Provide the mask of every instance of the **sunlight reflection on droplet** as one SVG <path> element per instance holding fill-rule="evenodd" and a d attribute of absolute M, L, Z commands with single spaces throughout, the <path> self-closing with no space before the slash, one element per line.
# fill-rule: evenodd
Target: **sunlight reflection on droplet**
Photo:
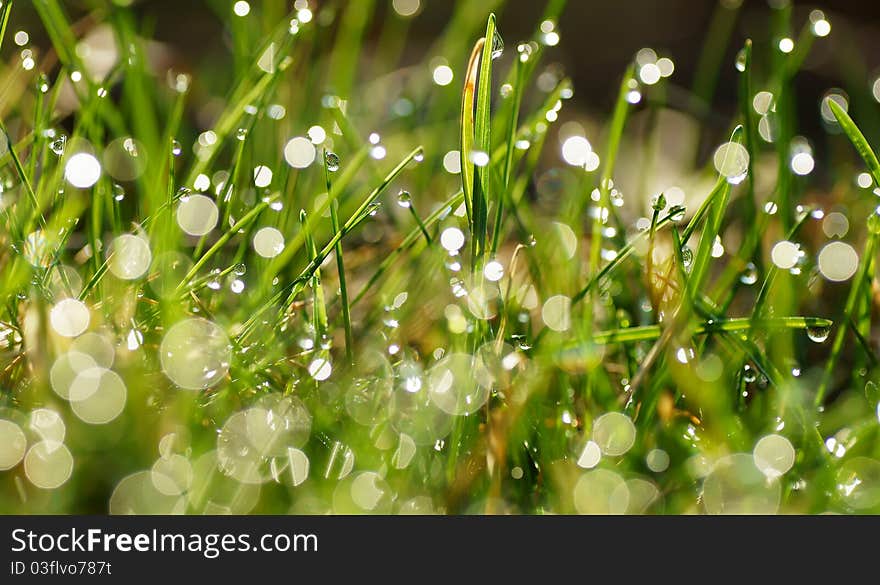
<path fill-rule="evenodd" d="M 285 144 L 284 153 L 284 158 L 288 165 L 294 168 L 301 169 L 306 168 L 314 162 L 317 152 L 313 143 L 307 138 L 298 136 L 293 138 Z"/>
<path fill-rule="evenodd" d="M 582 136 L 577 135 L 567 138 L 562 145 L 562 158 L 570 165 L 579 167 L 583 167 L 587 164 L 589 156 L 592 152 L 592 147 L 588 140 Z"/>
<path fill-rule="evenodd" d="M 4 471 L 16 466 L 22 459 L 25 455 L 27 444 L 27 440 L 25 434 L 17 424 L 9 420 L 4 419 L 0 419 L 0 471 Z"/>
<path fill-rule="evenodd" d="M 880 462 L 864 456 L 858 456 L 844 462 L 838 471 L 836 477 L 837 484 L 836 488 L 837 496 L 849 507 L 856 510 L 867 510 L 880 505 Z"/>
<path fill-rule="evenodd" d="M 824 12 L 820 10 L 814 10 L 809 14 L 809 19 L 811 23 L 811 29 L 813 34 L 818 37 L 825 37 L 829 35 L 831 31 L 831 23 L 827 20 Z"/>
<path fill-rule="evenodd" d="M 768 479 L 775 479 L 785 474 L 794 464 L 796 452 L 788 439 L 778 434 L 771 434 L 763 437 L 756 443 L 753 453 L 755 465 Z"/>
<path fill-rule="evenodd" d="M 150 471 L 153 487 L 162 494 L 168 496 L 178 496 L 187 491 L 192 483 L 192 466 L 187 458 L 178 454 L 171 454 L 157 459 Z"/>
<path fill-rule="evenodd" d="M 389 485 L 377 472 L 365 471 L 356 474 L 338 485 L 333 494 L 333 513 L 338 514 L 358 514 L 371 513 L 386 514 L 390 512 L 394 496 Z"/>
<path fill-rule="evenodd" d="M 669 466 L 670 458 L 667 452 L 661 449 L 653 449 L 646 455 L 646 464 L 650 470 L 656 473 L 660 473 L 666 470 Z"/>
<path fill-rule="evenodd" d="M 115 349 L 112 343 L 105 335 L 95 332 L 89 332 L 80 336 L 73 341 L 70 346 L 70 352 L 77 352 L 91 356 L 97 365 L 107 368 L 111 367 L 115 358 Z"/>
<path fill-rule="evenodd" d="M 240 17 L 244 17 L 250 13 L 250 5 L 247 1 L 243 0 L 239 0 L 234 3 L 233 8 L 234 14 Z"/>
<path fill-rule="evenodd" d="M 747 172 L 749 163 L 749 156 L 748 152 L 744 146 L 738 143 L 731 142 L 720 145 L 716 150 L 713 158 L 715 167 L 719 174 L 727 178 L 730 182 L 735 183 L 740 182 Z"/>
<path fill-rule="evenodd" d="M 433 70 L 432 75 L 434 83 L 440 86 L 445 86 L 450 84 L 453 80 L 454 75 L 452 69 L 446 64 L 436 66 Z"/>
<path fill-rule="evenodd" d="M 80 372 L 73 381 L 69 390 L 69 398 L 73 412 L 83 421 L 89 424 L 97 425 L 109 423 L 120 415 L 125 406 L 127 393 L 125 385 L 120 376 L 111 370 L 99 367 L 94 367 Z"/>
<path fill-rule="evenodd" d="M 272 227 L 264 227 L 257 231 L 253 238 L 253 247 L 257 254 L 265 258 L 273 258 L 279 255 L 284 249 L 285 241 L 283 234 L 277 229 Z"/>
<path fill-rule="evenodd" d="M 402 432 L 399 437 L 398 446 L 392 457 L 392 464 L 397 469 L 405 469 L 412 460 L 416 452 L 416 444 L 410 436 Z"/>
<path fill-rule="evenodd" d="M 49 287 L 54 298 L 58 299 L 70 297 L 77 297 L 82 290 L 83 283 L 79 274 L 75 268 L 59 264 L 50 273 Z"/>
<path fill-rule="evenodd" d="M 571 300 L 568 296 L 562 295 L 555 295 L 547 299 L 542 307 L 541 314 L 543 322 L 551 329 L 558 332 L 567 331 L 571 325 L 570 318 Z"/>
<path fill-rule="evenodd" d="M 771 258 L 774 264 L 779 268 L 785 270 L 793 268 L 797 263 L 800 256 L 800 249 L 798 245 L 786 240 L 783 240 L 774 245 L 771 251 Z"/>
<path fill-rule="evenodd" d="M 631 419 L 623 413 L 611 412 L 603 415 L 594 421 L 592 437 L 606 456 L 620 456 L 626 453 L 633 446 L 636 436 L 636 429 Z"/>
<path fill-rule="evenodd" d="M 820 102 L 820 112 L 823 119 L 830 124 L 837 124 L 836 118 L 828 102 L 833 101 L 838 105 L 846 112 L 849 106 L 849 99 L 844 90 L 838 88 L 834 88 L 825 93 Z"/>
<path fill-rule="evenodd" d="M 139 471 L 124 478 L 116 485 L 109 500 L 109 513 L 115 515 L 176 515 L 183 514 L 186 508 L 186 499 L 179 495 L 169 495 L 160 491 L 154 483 L 152 471 Z"/>
<path fill-rule="evenodd" d="M 577 465 L 582 468 L 591 469 L 598 465 L 601 459 L 601 449 L 597 443 L 591 440 L 586 442 L 578 458 Z"/>
<path fill-rule="evenodd" d="M 752 454 L 737 453 L 718 460 L 704 481 L 702 501 L 708 514 L 775 514 L 778 508 L 780 497 L 780 487 L 778 482 L 768 482 L 764 474 L 756 466 Z"/>
<path fill-rule="evenodd" d="M 473 413 L 483 406 L 489 398 L 489 391 L 484 385 L 478 384 L 473 375 L 475 364 L 475 358 L 469 354 L 459 353 L 451 353 L 440 360 L 429 369 L 426 376 L 426 382 L 429 395 L 434 404 L 446 413 L 453 415 L 464 415 Z"/>
<path fill-rule="evenodd" d="M 118 278 L 125 280 L 131 280 L 139 278 L 144 275 L 149 268 L 152 259 L 152 255 L 149 244 L 145 238 L 131 234 L 124 234 L 114 239 L 109 248 L 110 255 L 108 266 L 109 271 Z"/>
<path fill-rule="evenodd" d="M 90 188 L 99 180 L 101 173 L 101 166 L 98 160 L 92 154 L 82 152 L 73 155 L 67 161 L 65 167 L 65 178 L 69 183 L 75 187 L 83 189 Z"/>
<path fill-rule="evenodd" d="M 255 187 L 266 188 L 272 183 L 273 174 L 272 169 L 264 165 L 255 166 L 253 173 Z"/>
<path fill-rule="evenodd" d="M 459 151 L 454 150 L 446 153 L 443 158 L 443 166 L 446 171 L 451 174 L 459 174 L 461 171 L 461 156 Z"/>
<path fill-rule="evenodd" d="M 499 262 L 494 260 L 489 262 L 488 262 L 484 268 L 484 275 L 486 279 L 492 282 L 500 281 L 504 274 L 504 270 L 502 264 Z"/>
<path fill-rule="evenodd" d="M 624 486 L 620 486 L 615 490 L 625 491 L 628 501 L 626 509 L 626 514 L 645 514 L 648 509 L 659 499 L 660 493 L 656 485 L 650 481 L 642 478 L 631 478 L 625 482 Z M 625 497 L 615 491 L 612 495 L 612 499 L 616 500 Z"/>
<path fill-rule="evenodd" d="M 794 173 L 802 176 L 810 174 L 814 170 L 815 162 L 813 156 L 808 152 L 797 152 L 791 159 L 791 168 Z"/>
<path fill-rule="evenodd" d="M 197 194 L 182 198 L 177 210 L 176 217 L 178 225 L 185 233 L 195 236 L 202 236 L 208 233 L 216 227 L 219 216 L 218 208 L 212 199 L 203 195 Z"/>
<path fill-rule="evenodd" d="M 819 270 L 824 277 L 830 281 L 839 282 L 845 281 L 851 278 L 855 273 L 858 267 L 859 258 L 855 250 L 850 244 L 840 241 L 836 241 L 830 243 L 823 247 L 818 256 L 818 264 Z"/>
<path fill-rule="evenodd" d="M 90 321 L 90 313 L 88 307 L 82 302 L 76 299 L 68 298 L 60 301 L 54 305 L 50 312 L 50 324 L 55 332 L 64 337 L 76 337 L 83 333 L 88 328 Z"/>
<path fill-rule="evenodd" d="M 638 72 L 640 80 L 647 85 L 654 85 L 662 78 L 662 72 L 656 63 L 646 63 L 640 67 Z"/>
<path fill-rule="evenodd" d="M 210 187 L 210 179 L 207 175 L 203 174 L 199 174 L 194 181 L 193 186 L 194 190 L 199 191 L 207 191 Z"/>
<path fill-rule="evenodd" d="M 764 116 L 770 112 L 774 105 L 773 101 L 775 96 L 769 91 L 760 91 L 754 95 L 752 104 L 754 109 L 759 115 Z"/>
<path fill-rule="evenodd" d="M 790 38 L 786 37 L 781 39 L 778 43 L 778 47 L 781 52 L 786 53 L 791 53 L 794 49 L 794 41 Z"/>
<path fill-rule="evenodd" d="M 299 449 L 292 447 L 287 449 L 287 458 L 284 478 L 275 477 L 276 481 L 280 479 L 284 482 L 294 487 L 302 484 L 308 478 L 310 467 L 310 462 L 306 453 Z"/>
<path fill-rule="evenodd" d="M 56 411 L 45 408 L 32 410 L 28 423 L 28 428 L 42 440 L 52 440 L 60 443 L 63 442 L 66 435 L 66 426 L 60 415 Z M 0 463 L 0 468 L 2 468 L 2 463 Z"/>
<path fill-rule="evenodd" d="M 574 506 L 579 514 L 623 514 L 627 509 L 629 502 L 629 494 L 624 481 L 620 476 L 611 471 L 603 469 L 596 469 L 582 474 L 575 486 L 573 496 Z"/>
<path fill-rule="evenodd" d="M 73 458 L 68 448 L 62 443 L 54 441 L 42 441 L 32 446 L 28 451 L 24 460 L 25 475 L 32 484 L 41 489 L 54 489 L 60 487 L 70 478 L 73 468 Z"/>
<path fill-rule="evenodd" d="M 559 222 L 554 222 L 553 224 L 559 236 L 562 247 L 562 250 L 567 258 L 570 259 L 574 258 L 577 249 L 578 241 L 577 237 L 573 229 L 567 224 Z"/>
<path fill-rule="evenodd" d="M 268 414 L 264 408 L 253 408 L 237 412 L 228 418 L 217 437 L 217 453 L 218 467 L 222 473 L 244 484 L 258 484 L 267 482 L 270 477 L 266 455 L 263 451 L 263 445 L 254 443 L 248 431 L 248 419 L 265 418 Z"/>
<path fill-rule="evenodd" d="M 396 13 L 404 17 L 411 17 L 418 12 L 420 5 L 420 0 L 393 0 L 392 6 Z"/>
<path fill-rule="evenodd" d="M 159 349 L 159 356 L 163 372 L 176 384 L 182 388 L 196 390 L 206 389 L 219 383 L 228 371 L 231 357 L 231 346 L 225 332 L 215 324 L 202 318 L 190 318 L 177 323 L 166 332 Z"/>
<path fill-rule="evenodd" d="M 440 242 L 442 247 L 449 252 L 456 252 L 463 247 L 465 240 L 464 233 L 459 228 L 451 227 L 446 229 L 441 233 Z"/>
<path fill-rule="evenodd" d="M 311 377 L 318 381 L 323 381 L 330 377 L 332 370 L 332 364 L 328 359 L 322 358 L 317 358 L 309 364 L 308 370 Z"/>
<path fill-rule="evenodd" d="M 193 483 L 187 494 L 186 502 L 190 508 L 198 513 L 209 514 L 245 514 L 252 510 L 257 503 L 259 499 L 261 489 L 259 484 L 243 484 L 228 476 L 218 468 L 217 451 L 210 451 L 193 462 Z"/>
<path fill-rule="evenodd" d="M 51 367 L 49 375 L 52 388 L 61 398 L 68 399 L 70 386 L 81 371 L 97 366 L 95 360 L 89 355 L 73 351 L 71 351 L 58 357 Z"/>
<path fill-rule="evenodd" d="M 840 238 L 844 237 L 847 233 L 849 229 L 849 220 L 843 213 L 837 212 L 831 212 L 825 216 L 822 225 L 823 233 L 829 238 L 835 237 Z"/>
<path fill-rule="evenodd" d="M 326 132 L 322 126 L 318 125 L 313 125 L 315 126 L 310 127 L 307 134 L 312 143 L 316 145 L 322 144 L 326 139 Z"/>

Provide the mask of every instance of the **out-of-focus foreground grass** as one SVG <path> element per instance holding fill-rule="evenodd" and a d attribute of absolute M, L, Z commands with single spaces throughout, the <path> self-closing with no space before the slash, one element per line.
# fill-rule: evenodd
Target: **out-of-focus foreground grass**
<path fill-rule="evenodd" d="M 880 82 L 864 77 L 809 106 L 824 126 L 824 136 L 801 136 L 793 81 L 814 47 L 833 34 L 831 19 L 819 10 L 801 14 L 780 1 L 766 10 L 772 30 L 744 44 L 734 63 L 724 56 L 740 9 L 735 1 L 719 3 L 693 82 L 676 78 L 674 56 L 644 48 L 622 72 L 611 109 L 598 118 L 565 111 L 575 88 L 548 55 L 565 37 L 564 1 L 550 0 L 530 39 L 506 38 L 503 1 L 458 2 L 439 36 L 423 42 L 425 61 L 410 65 L 407 30 L 422 8 L 418 0 L 204 2 L 205 16 L 223 21 L 227 51 L 192 72 L 169 66 L 174 48 L 150 40 L 154 19 L 146 2 L 95 0 L 72 7 L 56 0 L 2 1 L 0 10 L 0 505 L 2 513 L 859 513 L 880 511 L 880 461 L 875 262 L 879 227 L 880 166 L 858 124 L 874 128 Z M 712 111 L 716 72 L 723 67 L 737 70 L 739 111 L 732 115 Z M 44 31 L 21 29 L 18 15 L 35 13 Z"/>

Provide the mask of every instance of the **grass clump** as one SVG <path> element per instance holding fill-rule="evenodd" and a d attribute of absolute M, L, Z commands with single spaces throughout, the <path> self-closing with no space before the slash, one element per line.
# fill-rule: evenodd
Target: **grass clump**
<path fill-rule="evenodd" d="M 150 18 L 127 2 L 87 2 L 77 18 L 58 0 L 0 5 L 4 92 L 0 108 L 0 245 L 0 511 L 99 513 L 800 513 L 880 511 L 880 396 L 872 316 L 879 217 L 871 190 L 880 189 L 880 165 L 843 92 L 830 92 L 819 104 L 828 131 L 826 157 L 799 133 L 792 81 L 831 27 L 823 12 L 812 11 L 798 40 L 790 42 L 791 7 L 774 8 L 772 39 L 746 40 L 734 63 L 725 63 L 740 9 L 720 2 L 690 90 L 676 83 L 671 59 L 644 48 L 624 70 L 608 115 L 583 126 L 569 110 L 574 86 L 552 62 L 565 2 L 550 0 L 530 39 L 503 42 L 504 3 L 456 2 L 448 25 L 414 66 L 405 41 L 411 15 L 379 10 L 376 2 L 256 3 L 207 2 L 204 8 L 225 26 L 228 53 L 188 73 L 157 62 Z M 737 69 L 739 108 L 712 113 L 719 66 Z M 10 34 L 28 16 L 42 28 L 28 35 Z M 680 124 L 705 130 L 692 140 Z M 370 41 L 374 23 L 384 32 Z"/>

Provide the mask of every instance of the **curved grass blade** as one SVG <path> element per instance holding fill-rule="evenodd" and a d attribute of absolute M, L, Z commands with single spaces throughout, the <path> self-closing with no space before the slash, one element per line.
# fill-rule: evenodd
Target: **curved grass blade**
<path fill-rule="evenodd" d="M 750 330 L 756 327 L 764 329 L 790 329 L 801 330 L 809 328 L 815 328 L 830 327 L 833 323 L 828 319 L 812 317 L 783 317 L 756 322 L 749 318 L 742 318 L 724 319 L 703 323 L 694 329 L 694 335 L 702 335 L 721 332 L 730 333 L 736 333 Z M 629 343 L 654 340 L 659 338 L 665 330 L 659 325 L 649 325 L 599 332 L 594 335 L 593 342 L 601 344 L 624 343 Z"/>
<path fill-rule="evenodd" d="M 874 224 L 879 220 L 876 216 L 869 218 L 869 235 L 847 298 L 842 319 L 842 323 L 848 323 L 858 318 L 855 313 L 859 304 L 859 299 L 863 289 L 880 236 Z M 833 100 L 827 99 L 826 102 L 846 135 L 867 166 L 876 186 L 880 186 L 880 163 L 875 153 L 858 127 L 845 110 Z M 818 407 L 823 403 L 834 371 L 842 353 L 847 327 L 838 328 L 833 341 L 830 356 L 826 363 L 821 380 L 816 393 L 815 403 Z"/>

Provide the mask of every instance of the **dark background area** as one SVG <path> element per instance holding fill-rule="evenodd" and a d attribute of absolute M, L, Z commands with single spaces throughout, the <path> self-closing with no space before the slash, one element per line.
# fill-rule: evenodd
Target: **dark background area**
<path fill-rule="evenodd" d="M 562 42 L 548 51 L 547 62 L 558 62 L 574 82 L 573 112 L 606 117 L 614 100 L 621 73 L 639 49 L 649 47 L 674 60 L 676 72 L 669 82 L 671 108 L 686 108 L 685 99 L 675 99 L 675 94 L 686 96 L 693 83 L 694 75 L 718 1 L 712 0 L 569 0 L 558 26 Z M 828 0 L 823 3 L 793 0 L 791 37 L 796 39 L 812 10 L 822 9 L 833 26 L 829 37 L 816 40 L 796 80 L 799 127 L 804 135 L 816 137 L 824 131 L 817 107 L 824 93 L 833 86 L 846 90 L 869 138 L 880 139 L 880 109 L 870 97 L 870 84 L 880 73 L 880 0 Z M 225 1 L 151 0 L 133 3 L 146 26 L 154 30 L 152 37 L 169 48 L 173 66 L 198 71 L 203 64 L 229 56 Z M 754 40 L 756 92 L 761 89 L 761 67 L 776 40 L 770 38 L 774 11 L 769 4 L 786 0 L 743 0 L 721 67 L 710 110 L 696 112 L 705 128 L 724 132 L 737 107 L 737 75 L 733 65 L 737 51 L 748 36 Z M 450 21 L 456 3 L 451 0 L 422 0 L 419 13 L 410 19 L 403 65 L 417 64 L 435 56 L 426 51 Z M 531 37 L 547 3 L 533 0 L 508 0 L 499 11 L 499 29 L 509 47 Z M 49 46 L 33 10 L 17 10 L 10 29 L 25 26 L 37 46 Z M 391 0 L 378 0 L 367 38 L 376 41 L 386 17 L 400 18 L 391 12 Z M 90 2 L 72 0 L 64 4 L 73 19 L 85 15 Z M 314 0 L 309 4 L 317 10 L 325 3 Z M 723 0 L 728 6 L 738 0 Z M 251 0 L 256 9 L 260 0 Z M 364 53 L 369 59 L 369 43 Z M 465 64 L 450 63 L 455 68 Z"/>

